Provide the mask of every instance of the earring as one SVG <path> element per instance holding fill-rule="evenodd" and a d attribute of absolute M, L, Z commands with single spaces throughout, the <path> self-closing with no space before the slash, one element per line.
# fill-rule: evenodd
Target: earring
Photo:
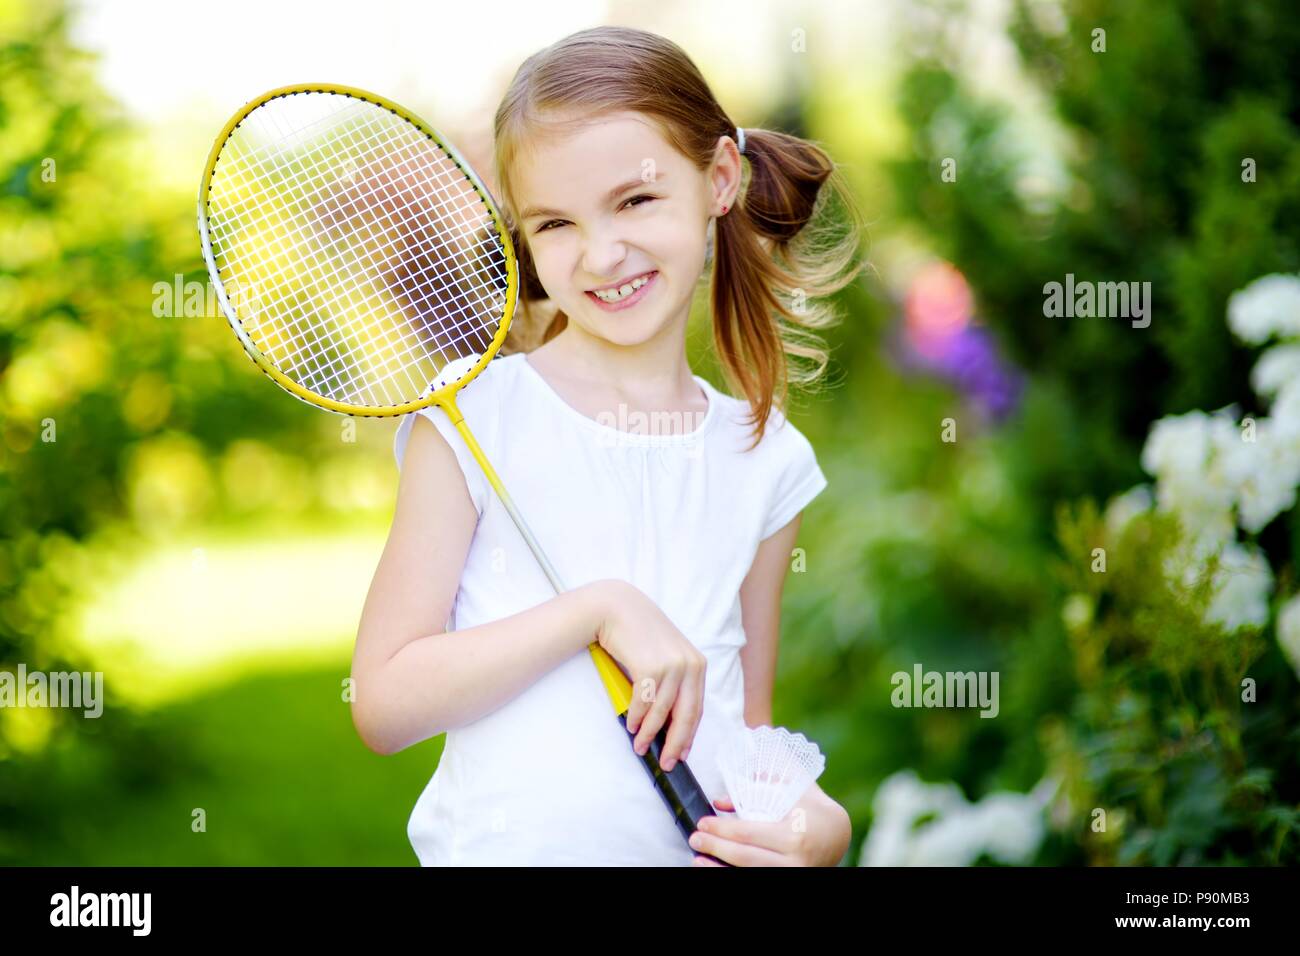
<path fill-rule="evenodd" d="M 724 216 L 727 212 L 729 207 L 725 205 L 722 208 L 722 213 Z"/>

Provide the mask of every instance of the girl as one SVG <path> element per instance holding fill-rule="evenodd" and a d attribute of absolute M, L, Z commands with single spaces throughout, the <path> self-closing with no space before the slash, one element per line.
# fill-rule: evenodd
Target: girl
<path fill-rule="evenodd" d="M 841 288 L 856 276 L 857 228 L 828 246 L 807 229 L 826 182 L 854 213 L 828 157 L 812 143 L 778 132 L 736 129 L 687 55 L 667 39 L 632 29 L 600 28 L 576 33 L 526 60 L 496 112 L 496 191 L 515 238 L 523 285 L 510 345 L 457 399 L 467 420 L 570 591 L 556 596 L 455 429 L 433 408 L 403 418 L 394 443 L 401 474 L 393 525 L 364 608 L 353 661 L 355 728 L 370 748 L 387 755 L 445 731 L 444 754 L 408 821 L 408 835 L 421 864 L 680 865 L 707 862 L 694 850 L 737 865 L 836 865 L 850 842 L 848 814 L 814 785 L 787 821 L 755 824 L 732 816 L 707 817 L 687 847 L 615 720 L 586 646 L 596 640 L 624 668 L 635 690 L 626 725 L 640 754 L 666 725 L 665 768 L 686 759 L 717 810 L 733 811 L 714 760 L 720 743 L 737 725 L 770 723 L 781 591 L 803 508 L 826 484 L 811 446 L 781 412 L 788 381 L 814 379 L 827 360 L 812 332 L 832 320 L 829 311 L 806 303 Z M 684 342 L 693 294 L 711 258 L 714 340 L 734 399 L 691 372 Z"/>

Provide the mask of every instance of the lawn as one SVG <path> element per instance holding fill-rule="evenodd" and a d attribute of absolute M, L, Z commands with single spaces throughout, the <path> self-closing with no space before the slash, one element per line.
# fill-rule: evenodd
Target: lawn
<path fill-rule="evenodd" d="M 417 862 L 404 833 L 408 816 L 441 751 L 441 737 L 387 757 L 370 753 L 357 737 L 340 686 L 346 666 L 255 675 L 135 718 L 153 745 L 144 748 L 135 776 L 98 778 L 96 744 L 84 734 L 70 748 L 47 756 L 46 799 L 36 828 L 27 827 L 11 850 L 31 864 L 56 865 L 413 865 Z M 206 832 L 192 831 L 195 808 L 206 813 Z M 119 732 L 109 721 L 127 719 L 105 712 L 102 734 Z"/>

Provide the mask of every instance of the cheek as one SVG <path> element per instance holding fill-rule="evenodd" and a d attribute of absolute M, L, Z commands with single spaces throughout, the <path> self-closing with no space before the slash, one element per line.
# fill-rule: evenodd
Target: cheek
<path fill-rule="evenodd" d="M 566 265 L 568 261 L 567 254 L 563 250 L 563 243 L 552 239 L 530 247 L 530 253 L 539 281 L 553 299 L 552 291 L 562 289 L 564 285 L 564 277 L 572 272 L 572 264 Z"/>
<path fill-rule="evenodd" d="M 683 210 L 664 211 L 657 215 L 647 216 L 628 233 L 627 240 L 632 247 L 639 247 L 655 261 L 671 267 L 676 271 L 691 267 L 697 258 L 702 263 L 705 249 L 706 222 L 699 221 Z"/>
<path fill-rule="evenodd" d="M 690 273 L 702 269 L 705 257 L 707 230 L 705 226 L 692 222 L 675 222 L 670 231 L 665 233 L 660 247 L 666 261 L 672 262 L 678 269 Z"/>

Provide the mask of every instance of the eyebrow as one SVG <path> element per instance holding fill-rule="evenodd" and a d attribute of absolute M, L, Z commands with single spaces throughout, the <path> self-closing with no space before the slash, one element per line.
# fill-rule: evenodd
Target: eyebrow
<path fill-rule="evenodd" d="M 617 186 L 609 191 L 605 198 L 607 202 L 611 202 L 624 192 L 639 187 L 648 187 L 656 185 L 666 179 L 665 175 L 659 174 L 653 182 L 649 183 L 638 177 Z M 538 207 L 530 207 L 522 213 L 521 220 L 525 221 L 534 218 L 543 216 L 552 217 L 562 217 L 566 214 L 556 209 Z"/>

